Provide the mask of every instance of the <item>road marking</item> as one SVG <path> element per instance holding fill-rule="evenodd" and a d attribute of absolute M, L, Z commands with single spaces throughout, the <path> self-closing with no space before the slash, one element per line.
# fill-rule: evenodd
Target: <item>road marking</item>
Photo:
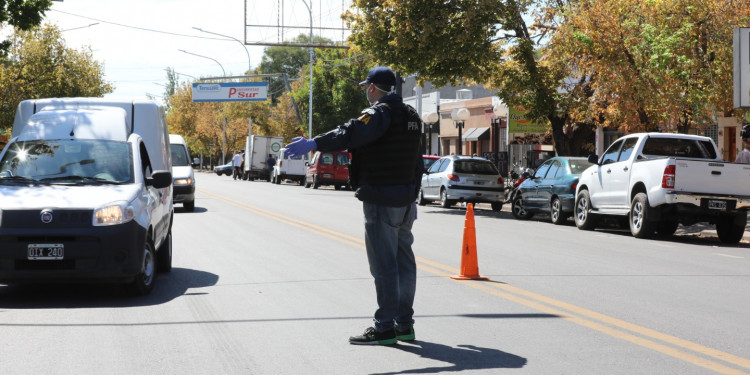
<path fill-rule="evenodd" d="M 668 344 L 737 366 L 750 369 L 750 360 L 682 339 L 577 306 L 506 284 L 481 282 L 482 281 L 455 281 L 470 287 L 543 312 L 559 316 L 569 321 L 605 334 L 673 357 L 680 360 L 723 374 L 750 374 L 664 344 Z M 198 192 L 258 214 L 360 249 L 365 249 L 364 240 L 289 217 L 199 189 Z M 458 273 L 458 269 L 425 258 L 415 257 L 420 270 L 444 277 L 449 277 Z"/>
<path fill-rule="evenodd" d="M 740 259 L 744 259 L 744 257 L 740 256 L 729 255 L 727 254 L 717 253 L 713 253 L 713 255 L 716 255 L 726 257 Z"/>

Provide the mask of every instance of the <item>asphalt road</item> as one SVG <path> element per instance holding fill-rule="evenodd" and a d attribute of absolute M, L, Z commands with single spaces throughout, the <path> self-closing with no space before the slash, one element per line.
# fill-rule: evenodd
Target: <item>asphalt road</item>
<path fill-rule="evenodd" d="M 174 218 L 174 271 L 159 275 L 154 293 L 142 298 L 127 297 L 121 287 L 109 285 L 64 285 L 0 286 L 0 366 L 3 374 L 417 374 L 444 373 L 485 374 L 750 374 L 750 245 L 722 246 L 706 227 L 679 228 L 679 235 L 667 240 L 637 240 L 621 229 L 579 231 L 573 224 L 554 226 L 541 217 L 525 222 L 514 220 L 507 207 L 496 213 L 480 204 L 475 211 L 478 269 L 490 281 L 460 281 L 449 278 L 459 273 L 466 209 L 443 209 L 435 205 L 421 206 L 414 230 L 419 269 L 415 311 L 417 342 L 389 347 L 352 346 L 346 340 L 369 326 L 375 306 L 374 288 L 365 257 L 361 206 L 350 191 L 304 189 L 296 184 L 238 181 L 208 173 L 199 173 L 195 212 L 185 212 L 178 204 Z"/>

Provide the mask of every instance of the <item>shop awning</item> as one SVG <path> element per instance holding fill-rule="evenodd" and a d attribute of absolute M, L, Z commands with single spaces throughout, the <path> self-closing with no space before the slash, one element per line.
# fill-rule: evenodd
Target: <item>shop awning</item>
<path fill-rule="evenodd" d="M 489 140 L 489 127 L 481 127 L 479 128 L 474 128 L 468 129 L 466 133 L 462 136 L 462 140 L 465 141 Z"/>

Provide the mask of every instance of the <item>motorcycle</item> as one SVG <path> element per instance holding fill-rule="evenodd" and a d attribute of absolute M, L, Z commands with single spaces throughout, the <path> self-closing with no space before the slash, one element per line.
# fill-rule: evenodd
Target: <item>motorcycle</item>
<path fill-rule="evenodd" d="M 526 168 L 523 173 L 519 176 L 515 171 L 511 172 L 512 185 L 509 186 L 510 192 L 505 195 L 506 199 L 504 203 L 512 203 L 513 199 L 519 194 L 519 188 L 521 184 L 527 179 L 531 178 L 533 174 L 533 170 L 530 168 Z"/>

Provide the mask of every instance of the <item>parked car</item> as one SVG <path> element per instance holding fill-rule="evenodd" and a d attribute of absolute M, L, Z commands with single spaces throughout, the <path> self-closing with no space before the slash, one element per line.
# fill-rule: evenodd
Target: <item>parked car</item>
<path fill-rule="evenodd" d="M 233 174 L 232 166 L 232 162 L 229 162 L 229 163 L 221 165 L 214 167 L 214 171 L 217 175 L 221 176 L 223 174 L 230 176 Z"/>
<path fill-rule="evenodd" d="M 283 180 L 288 179 L 297 182 L 301 185 L 303 184 L 305 178 L 306 164 L 309 160 L 308 154 L 300 155 L 293 157 L 286 156 L 286 148 L 282 148 L 279 152 L 277 162 L 273 169 L 271 180 L 272 183 L 280 184 Z"/>
<path fill-rule="evenodd" d="M 308 188 L 311 186 L 315 189 L 323 185 L 333 185 L 337 191 L 344 187 L 348 186 L 350 157 L 349 153 L 345 151 L 329 152 L 322 152 L 317 151 L 314 155 L 311 161 L 306 165 L 304 188 Z"/>
<path fill-rule="evenodd" d="M 494 164 L 485 158 L 466 156 L 446 156 L 433 163 L 423 176 L 417 203 L 422 205 L 439 199 L 442 208 L 450 207 L 457 202 L 490 203 L 494 211 L 501 211 L 504 200 L 504 181 Z"/>
<path fill-rule="evenodd" d="M 520 184 L 518 193 L 511 202 L 512 214 L 518 219 L 523 220 L 531 218 L 536 212 L 549 213 L 553 224 L 563 224 L 574 210 L 575 192 L 581 173 L 592 164 L 584 157 L 554 157 L 544 162 L 537 170 L 532 177 L 527 179 Z"/>
<path fill-rule="evenodd" d="M 182 203 L 184 208 L 188 211 L 194 211 L 194 205 L 195 181 L 193 167 L 188 149 L 185 140 L 181 135 L 173 134 L 169 134 L 170 148 L 172 167 L 173 189 L 173 203 Z"/>
<path fill-rule="evenodd" d="M 440 157 L 436 155 L 422 155 L 422 159 L 424 164 L 424 170 L 426 171 L 431 167 L 433 163 L 440 159 Z"/>

